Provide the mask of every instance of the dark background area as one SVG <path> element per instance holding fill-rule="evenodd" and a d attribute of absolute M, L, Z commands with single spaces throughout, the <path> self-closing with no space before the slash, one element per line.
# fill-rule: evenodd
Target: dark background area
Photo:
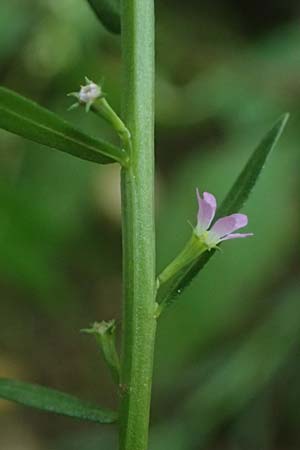
<path fill-rule="evenodd" d="M 299 355 L 300 333 L 299 234 L 300 10 L 298 1 L 189 1 L 157 0 L 157 97 L 156 134 L 158 269 L 162 269 L 180 249 L 191 231 L 188 222 L 196 223 L 195 187 L 215 193 L 220 203 L 255 146 L 280 115 L 288 110 L 291 114 L 290 122 L 244 211 L 250 216 L 248 229 L 256 234 L 251 240 L 227 242 L 172 309 L 160 320 L 155 365 L 151 436 L 151 450 L 174 450 L 294 450 L 300 447 L 300 366 Z M 110 407 L 117 404 L 117 395 L 92 337 L 81 334 L 80 330 L 96 320 L 121 319 L 121 248 L 119 171 L 117 166 L 98 167 L 0 131 L 0 376 L 48 385 Z M 65 94 L 77 90 L 85 76 L 101 82 L 110 102 L 119 110 L 121 89 L 121 58 L 119 38 L 111 35 L 102 28 L 84 0 L 3 0 L 0 5 L 0 72 L 1 84 L 37 101 L 93 135 L 113 139 L 109 128 L 97 118 L 79 109 L 68 113 L 71 101 Z M 0 405 L 0 448 L 7 450 L 87 450 L 116 448 L 116 431 L 114 427 L 92 425 L 27 409 L 1 400 Z"/>

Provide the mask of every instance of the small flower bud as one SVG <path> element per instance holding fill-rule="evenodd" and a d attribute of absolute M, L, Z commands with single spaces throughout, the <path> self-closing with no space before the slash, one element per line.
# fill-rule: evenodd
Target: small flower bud
<path fill-rule="evenodd" d="M 81 88 L 78 95 L 78 98 L 81 103 L 87 103 L 95 101 L 96 99 L 100 97 L 102 93 L 101 88 L 100 86 L 99 86 L 95 83 L 89 80 L 88 79 L 88 84 L 84 85 L 86 86 L 81 86 Z"/>
<path fill-rule="evenodd" d="M 76 97 L 78 101 L 78 102 L 74 104 L 69 108 L 72 109 L 77 107 L 81 104 L 86 104 L 86 111 L 88 112 L 95 101 L 103 96 L 103 93 L 101 87 L 92 81 L 85 77 L 86 85 L 81 86 L 80 91 L 78 92 L 74 92 L 67 95 L 71 96 Z"/>

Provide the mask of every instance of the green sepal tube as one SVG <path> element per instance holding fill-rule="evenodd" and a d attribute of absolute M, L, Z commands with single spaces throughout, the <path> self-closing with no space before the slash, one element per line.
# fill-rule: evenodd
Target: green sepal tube
<path fill-rule="evenodd" d="M 200 237 L 193 233 L 191 237 L 183 249 L 178 255 L 161 273 L 158 277 L 157 286 L 158 287 L 167 282 L 171 279 L 178 276 L 181 272 L 199 257 L 199 256 L 210 248 L 205 244 L 204 240 Z"/>
<path fill-rule="evenodd" d="M 80 330 L 85 333 L 94 335 L 102 353 L 104 359 L 111 373 L 113 379 L 116 384 L 119 385 L 120 375 L 120 362 L 118 353 L 116 347 L 116 323 L 115 320 L 96 322 L 90 328 Z"/>
<path fill-rule="evenodd" d="M 78 101 L 69 107 L 69 111 L 80 106 L 84 106 L 86 111 L 89 112 L 90 110 L 110 124 L 119 137 L 128 155 L 130 154 L 132 145 L 131 140 L 131 135 L 129 130 L 121 119 L 114 110 L 106 99 L 101 86 L 91 80 L 87 77 L 85 77 L 86 84 L 81 86 L 80 90 L 77 92 L 72 92 L 68 94 L 68 96 L 75 97 Z"/>
<path fill-rule="evenodd" d="M 94 113 L 98 115 L 108 122 L 113 128 L 118 135 L 120 139 L 128 153 L 130 153 L 131 147 L 131 137 L 130 133 L 128 129 L 120 118 L 110 105 L 104 96 L 96 100 L 91 107 L 91 109 Z"/>
<path fill-rule="evenodd" d="M 168 306 L 176 296 L 175 293 L 171 298 L 164 296 L 165 292 L 174 291 L 178 294 L 182 292 L 175 286 L 180 286 L 180 282 L 184 277 L 194 262 L 204 253 L 212 249 L 205 243 L 205 234 L 200 236 L 193 232 L 191 237 L 186 244 L 183 249 L 167 267 L 160 274 L 157 279 L 157 296 L 156 300 L 157 304 L 155 316 L 158 318 L 167 305 Z"/>

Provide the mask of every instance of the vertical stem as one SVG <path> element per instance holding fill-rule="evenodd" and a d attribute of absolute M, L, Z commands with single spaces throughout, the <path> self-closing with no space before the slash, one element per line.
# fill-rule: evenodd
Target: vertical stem
<path fill-rule="evenodd" d="M 122 37 L 124 70 L 123 103 L 124 119 L 132 137 L 131 159 L 130 168 L 122 170 L 123 257 L 124 287 L 122 361 L 121 362 L 121 387 L 122 395 L 120 415 L 120 450 L 146 450 L 148 446 L 148 433 L 152 378 L 154 345 L 156 328 L 155 309 L 155 238 L 154 215 L 154 0 L 122 0 Z"/>

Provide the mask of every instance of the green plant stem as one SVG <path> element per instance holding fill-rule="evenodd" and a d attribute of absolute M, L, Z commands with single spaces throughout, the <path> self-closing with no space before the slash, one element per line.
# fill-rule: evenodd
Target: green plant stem
<path fill-rule="evenodd" d="M 122 38 L 124 69 L 123 103 L 124 121 L 131 134 L 132 144 L 129 168 L 122 170 L 123 257 L 124 289 L 121 376 L 120 438 L 120 450 L 146 450 L 148 446 L 148 435 L 155 334 L 156 330 L 155 307 L 155 238 L 154 215 L 154 0 L 122 0 Z"/>

